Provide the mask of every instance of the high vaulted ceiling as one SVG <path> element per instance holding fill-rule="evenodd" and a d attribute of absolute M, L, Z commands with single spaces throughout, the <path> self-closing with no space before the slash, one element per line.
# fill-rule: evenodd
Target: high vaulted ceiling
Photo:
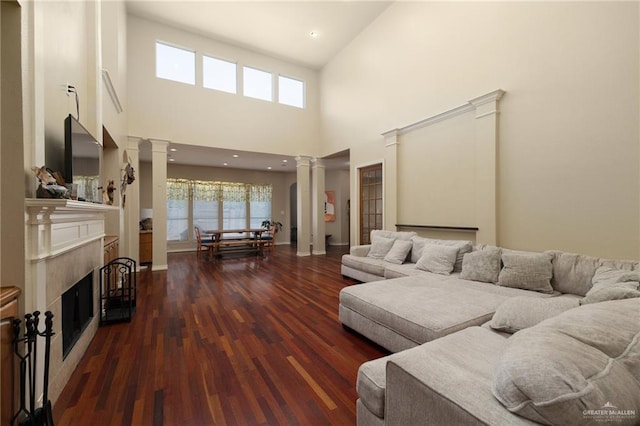
<path fill-rule="evenodd" d="M 320 69 L 390 5 L 393 1 L 318 1 L 308 0 L 286 1 L 218 1 L 198 0 L 192 1 L 148 0 L 125 0 L 128 13 L 198 34 L 242 48 L 264 54 L 314 69 Z M 259 170 L 295 171 L 295 158 L 258 153 L 236 152 L 229 150 L 172 144 L 177 151 L 168 153 L 170 160 L 177 164 L 202 165 Z M 324 159 L 327 169 L 348 169 L 349 152 L 341 152 Z M 151 152 L 148 144 L 142 144 L 139 157 L 143 161 L 151 161 Z M 311 32 L 317 33 L 316 37 L 311 37 Z M 212 157 L 218 162 L 211 162 Z"/>
<path fill-rule="evenodd" d="M 128 13 L 180 28 L 240 47 L 272 56 L 318 70 L 323 66 L 387 8 L 393 2 L 387 1 L 312 1 L 308 0 L 288 1 L 210 1 L 126 0 Z M 312 37 L 310 32 L 315 32 L 318 37 Z"/>

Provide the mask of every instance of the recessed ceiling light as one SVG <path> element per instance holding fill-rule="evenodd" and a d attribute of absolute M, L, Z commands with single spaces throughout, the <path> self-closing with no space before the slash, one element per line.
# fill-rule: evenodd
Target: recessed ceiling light
<path fill-rule="evenodd" d="M 233 157 L 233 158 L 237 158 L 240 156 L 238 154 L 234 154 Z"/>
<path fill-rule="evenodd" d="M 176 160 L 172 158 L 169 158 L 168 161 L 173 162 Z"/>
<path fill-rule="evenodd" d="M 316 31 L 312 31 L 311 30 L 310 35 L 313 38 L 317 38 L 319 35 L 320 34 Z"/>
<path fill-rule="evenodd" d="M 287 163 L 289 161 L 287 159 L 283 159 L 282 161 L 283 163 Z"/>
<path fill-rule="evenodd" d="M 176 152 L 178 150 L 175 148 L 170 148 L 171 153 L 172 152 Z"/>
<path fill-rule="evenodd" d="M 270 166 L 268 166 L 267 169 L 270 170 L 273 168 Z"/>
<path fill-rule="evenodd" d="M 226 162 L 224 162 L 223 165 L 226 166 L 229 164 Z"/>

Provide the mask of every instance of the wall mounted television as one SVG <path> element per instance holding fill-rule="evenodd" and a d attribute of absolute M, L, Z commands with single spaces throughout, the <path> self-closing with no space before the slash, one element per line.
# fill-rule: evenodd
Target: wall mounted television
<path fill-rule="evenodd" d="M 69 115 L 65 120 L 65 157 L 64 178 L 66 183 L 73 184 L 78 200 L 83 201 L 98 202 L 102 202 L 101 183 L 101 174 L 102 148 L 101 144 L 83 127 L 75 117 Z"/>

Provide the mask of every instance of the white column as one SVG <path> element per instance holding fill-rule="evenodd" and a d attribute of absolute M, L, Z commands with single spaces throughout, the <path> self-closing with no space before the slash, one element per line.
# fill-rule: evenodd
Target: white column
<path fill-rule="evenodd" d="M 396 129 L 383 134 L 385 141 L 385 160 L 383 164 L 383 198 L 384 210 L 383 225 L 385 230 L 394 230 L 397 223 L 397 160 L 398 140 L 398 130 Z"/>
<path fill-rule="evenodd" d="M 310 175 L 310 161 L 311 157 L 305 156 L 296 157 L 297 166 L 297 256 L 309 256 L 311 253 L 310 248 L 311 220 Z"/>
<path fill-rule="evenodd" d="M 476 214 L 478 230 L 476 234 L 476 243 L 498 245 L 497 224 L 497 157 L 499 100 L 505 92 L 501 90 L 497 90 L 468 102 L 475 107 L 476 161 Z"/>
<path fill-rule="evenodd" d="M 124 151 L 123 162 L 120 179 L 124 178 L 124 169 L 129 161 L 135 172 L 136 180 L 126 188 L 125 196 L 124 203 L 124 232 L 125 238 L 124 251 L 121 247 L 121 255 L 125 255 L 138 261 L 139 259 L 139 219 L 140 190 L 139 161 L 139 145 L 142 139 L 138 137 L 128 137 L 127 149 Z"/>
<path fill-rule="evenodd" d="M 325 223 L 324 218 L 325 204 L 325 166 L 321 159 L 314 158 L 312 162 L 312 217 L 313 239 L 313 249 L 312 253 L 315 255 L 322 255 L 326 254 L 325 239 Z"/>
<path fill-rule="evenodd" d="M 152 151 L 152 184 L 153 192 L 152 196 L 153 220 L 153 244 L 152 271 L 168 269 L 167 254 L 167 202 L 166 191 L 167 169 L 167 148 L 170 141 L 163 140 L 151 139 Z"/>

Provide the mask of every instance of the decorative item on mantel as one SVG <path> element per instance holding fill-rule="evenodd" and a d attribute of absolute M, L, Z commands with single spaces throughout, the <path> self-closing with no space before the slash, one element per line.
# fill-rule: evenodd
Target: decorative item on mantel
<path fill-rule="evenodd" d="M 114 193 L 116 189 L 114 182 L 114 180 L 109 180 L 105 190 L 103 192 L 103 202 L 108 205 L 113 205 L 114 199 Z"/>
<path fill-rule="evenodd" d="M 47 198 L 66 199 L 70 198 L 70 194 L 61 177 L 58 178 L 54 177 L 55 174 L 60 175 L 44 166 L 40 168 L 33 166 L 32 170 L 40 183 L 37 189 L 36 194 L 37 198 Z"/>

